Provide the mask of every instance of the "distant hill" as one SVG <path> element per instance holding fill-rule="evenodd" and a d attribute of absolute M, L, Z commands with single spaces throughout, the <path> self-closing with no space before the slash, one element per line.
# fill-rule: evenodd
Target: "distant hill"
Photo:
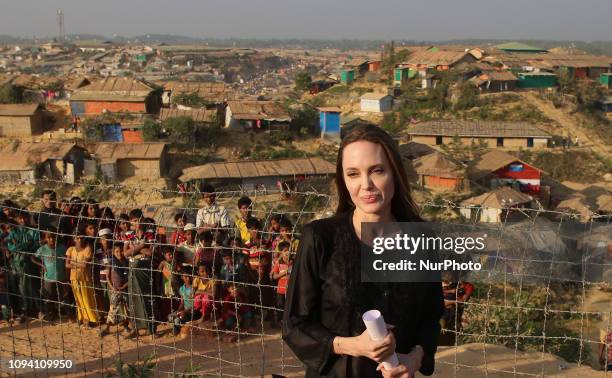
<path fill-rule="evenodd" d="M 217 46 L 264 48 L 299 48 L 316 49 L 335 48 L 343 50 L 380 50 L 381 46 L 390 42 L 387 40 L 331 39 L 284 39 L 280 38 L 270 39 L 226 38 L 201 38 L 177 35 L 155 34 L 145 34 L 129 37 L 122 36 L 110 37 L 101 35 L 83 34 L 73 34 L 66 37 L 69 41 L 82 40 L 109 40 L 117 43 L 174 44 L 207 44 Z M 594 41 L 590 42 L 557 40 L 545 40 L 463 39 L 428 41 L 408 40 L 395 39 L 395 45 L 399 47 L 403 45 L 444 45 L 455 44 L 459 45 L 492 46 L 502 43 L 511 42 L 519 42 L 547 49 L 560 47 L 565 50 L 580 50 L 591 54 L 604 55 L 612 55 L 612 41 Z M 34 43 L 33 38 L 23 38 L 4 34 L 0 36 L 0 43 L 8 44 L 17 43 Z M 49 41 L 54 37 L 44 37 L 36 39 L 37 43 Z"/>

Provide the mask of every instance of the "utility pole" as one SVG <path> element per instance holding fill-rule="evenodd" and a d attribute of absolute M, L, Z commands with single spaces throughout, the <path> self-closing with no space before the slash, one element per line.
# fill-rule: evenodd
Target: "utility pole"
<path fill-rule="evenodd" d="M 64 14 L 63 9 L 58 9 L 60 10 L 57 10 L 58 33 L 58 40 L 59 42 L 63 41 L 65 36 L 64 25 Z"/>

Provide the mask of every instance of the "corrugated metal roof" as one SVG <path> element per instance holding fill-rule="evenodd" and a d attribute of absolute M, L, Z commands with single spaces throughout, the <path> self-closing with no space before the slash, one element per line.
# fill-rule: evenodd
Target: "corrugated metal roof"
<path fill-rule="evenodd" d="M 137 144 L 115 143 L 98 143 L 96 146 L 95 153 L 96 157 L 104 161 L 113 161 L 119 159 L 158 159 L 161 157 L 166 145 L 165 143 L 145 143 Z"/>
<path fill-rule="evenodd" d="M 179 179 L 184 182 L 197 179 L 236 179 L 258 177 L 303 175 L 330 175 L 335 174 L 336 170 L 335 165 L 317 157 L 311 158 L 287 159 L 277 160 L 212 163 L 184 169 L 182 175 Z"/>
<path fill-rule="evenodd" d="M 0 116 L 32 116 L 40 106 L 40 104 L 33 103 L 31 104 L 0 104 Z"/>
<path fill-rule="evenodd" d="M 45 143 L 21 142 L 16 148 L 11 145 L 6 145 L 0 149 L 0 155 L 3 157 L 0 160 L 0 171 L 19 171 L 33 169 L 32 165 L 44 162 L 49 159 L 64 159 L 66 156 L 75 145 L 72 143 Z"/>
<path fill-rule="evenodd" d="M 209 123 L 215 121 L 217 116 L 217 109 L 210 110 L 206 109 L 172 109 L 162 108 L 159 117 L 160 121 L 164 121 L 169 118 L 186 117 L 193 119 L 196 122 L 205 122 Z"/>
<path fill-rule="evenodd" d="M 528 123 L 522 122 L 506 122 L 484 121 L 469 121 L 457 120 L 451 121 L 441 120 L 435 121 L 423 122 L 409 127 L 406 133 L 410 135 L 424 135 L 476 137 L 527 137 L 552 138 L 549 134 Z"/>

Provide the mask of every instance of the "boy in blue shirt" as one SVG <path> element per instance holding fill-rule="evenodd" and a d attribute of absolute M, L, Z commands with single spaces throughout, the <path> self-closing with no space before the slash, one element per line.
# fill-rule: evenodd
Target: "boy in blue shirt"
<path fill-rule="evenodd" d="M 45 241 L 31 258 L 33 263 L 41 268 L 43 273 L 43 279 L 41 291 L 41 298 L 43 302 L 41 310 L 42 319 L 49 321 L 54 320 L 56 315 L 58 315 L 58 305 L 63 299 L 61 283 L 65 281 L 66 277 L 65 267 L 66 251 L 66 247 L 58 242 L 54 231 L 50 229 L 42 232 L 41 239 Z"/>

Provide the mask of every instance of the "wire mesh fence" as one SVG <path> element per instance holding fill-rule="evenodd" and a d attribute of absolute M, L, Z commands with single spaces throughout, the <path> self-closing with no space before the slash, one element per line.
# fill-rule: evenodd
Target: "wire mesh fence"
<path fill-rule="evenodd" d="M 311 220 L 334 215 L 335 197 L 317 192 L 217 191 L 213 193 L 100 184 L 69 185 L 58 181 L 36 181 L 33 186 L 20 186 L 7 179 L 3 184 L 0 296 L 3 321 L 0 326 L 0 356 L 3 375 L 125 376 L 130 374 L 160 376 L 302 376 L 305 368 L 281 339 L 284 298 L 293 260 L 298 250 L 302 226 Z M 607 375 L 599 369 L 602 340 L 611 332 L 612 227 L 607 217 L 592 217 L 588 222 L 576 223 L 576 214 L 533 209 L 510 209 L 500 213 L 500 222 L 487 225 L 497 233 L 498 246 L 474 258 L 483 265 L 481 272 L 444 278 L 445 311 L 435 374 L 439 376 L 537 376 L 561 374 L 572 376 Z M 477 223 L 460 217 L 462 208 L 454 203 L 422 203 L 421 208 L 429 214 L 452 213 L 456 218 L 447 222 L 469 226 Z M 515 246 L 513 254 L 502 254 L 502 242 Z M 529 247 L 521 242 L 532 237 Z"/>

